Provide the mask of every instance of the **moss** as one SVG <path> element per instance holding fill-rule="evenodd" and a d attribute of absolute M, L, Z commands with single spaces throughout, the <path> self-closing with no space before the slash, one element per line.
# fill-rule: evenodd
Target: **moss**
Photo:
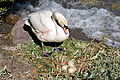
<path fill-rule="evenodd" d="M 112 5 L 112 9 L 115 10 L 120 11 L 120 1 L 118 2 L 114 2 Z"/>
<path fill-rule="evenodd" d="M 104 4 L 106 3 L 100 0 L 81 0 L 81 4 L 84 5 L 95 6 L 99 7 L 103 5 Z"/>

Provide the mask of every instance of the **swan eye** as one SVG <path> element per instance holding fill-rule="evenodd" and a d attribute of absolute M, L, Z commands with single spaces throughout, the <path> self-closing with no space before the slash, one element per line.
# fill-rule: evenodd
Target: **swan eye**
<path fill-rule="evenodd" d="M 67 28 L 69 27 L 64 25 L 64 28 L 69 29 Z"/>

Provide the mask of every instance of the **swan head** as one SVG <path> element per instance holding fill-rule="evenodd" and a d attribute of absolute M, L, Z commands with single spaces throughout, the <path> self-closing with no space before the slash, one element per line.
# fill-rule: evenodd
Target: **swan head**
<path fill-rule="evenodd" d="M 61 13 L 57 12 L 53 12 L 52 17 L 53 21 L 64 30 L 65 34 L 66 34 L 70 33 L 68 31 L 68 21 L 66 19 Z"/>

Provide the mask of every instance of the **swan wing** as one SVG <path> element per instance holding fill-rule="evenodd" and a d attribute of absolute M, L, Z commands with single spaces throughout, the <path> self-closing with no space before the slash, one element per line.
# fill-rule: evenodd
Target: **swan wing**
<path fill-rule="evenodd" d="M 43 33 L 47 31 L 51 30 L 55 28 L 55 25 L 51 18 L 52 14 L 52 12 L 46 11 L 42 11 L 44 12 L 39 12 L 33 13 L 29 15 L 29 21 L 31 25 L 32 28 L 37 32 L 42 32 Z"/>

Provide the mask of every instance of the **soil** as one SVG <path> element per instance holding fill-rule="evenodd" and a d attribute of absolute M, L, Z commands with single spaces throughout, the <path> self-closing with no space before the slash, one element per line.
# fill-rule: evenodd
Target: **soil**
<path fill-rule="evenodd" d="M 1 73 L 0 78 L 0 80 L 35 80 L 36 74 L 35 69 L 36 68 L 27 63 L 23 60 L 23 56 L 20 51 L 16 49 L 16 50 L 11 49 L 13 50 L 1 49 L 4 47 L 0 47 L 0 52 L 1 50 L 0 57 L 0 75 Z"/>

